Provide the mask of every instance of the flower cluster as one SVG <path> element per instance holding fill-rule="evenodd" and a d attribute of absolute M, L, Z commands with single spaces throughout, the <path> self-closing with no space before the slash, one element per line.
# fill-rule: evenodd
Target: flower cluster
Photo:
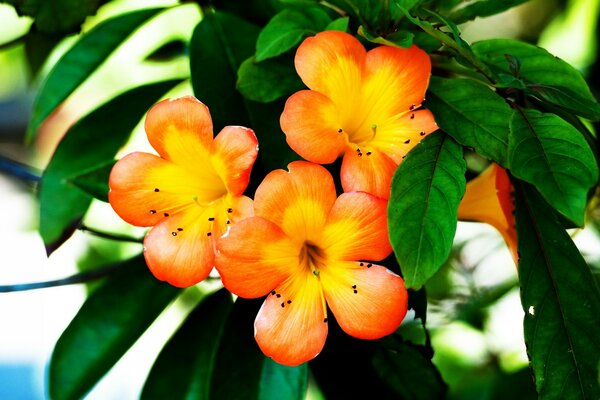
<path fill-rule="evenodd" d="M 227 125 L 214 139 L 208 107 L 192 97 L 161 101 L 150 110 L 144 123 L 149 141 L 159 155 L 137 152 L 118 160 L 111 174 L 109 200 L 116 213 L 133 225 L 151 227 L 144 241 L 144 256 L 154 276 L 182 288 L 204 280 L 215 267 L 226 289 L 243 298 L 267 297 L 255 321 L 256 341 L 265 354 L 285 365 L 297 365 L 316 357 L 325 345 L 330 311 L 345 332 L 357 338 L 376 339 L 396 331 L 407 311 L 407 293 L 402 278 L 378 263 L 390 254 L 386 213 L 392 174 L 410 149 L 437 127 L 431 112 L 421 108 L 432 68 L 428 55 L 417 47 L 403 48 L 383 46 L 367 51 L 353 35 L 329 30 L 305 40 L 296 51 L 295 66 L 307 88 L 289 97 L 279 122 L 290 147 L 306 160 L 291 163 L 286 170 L 271 171 L 257 188 L 253 200 L 244 195 L 258 150 L 257 138 L 251 129 Z M 333 162 L 343 156 L 340 179 L 344 193 L 337 197 L 333 176 L 321 165 Z M 478 219 L 482 216 L 468 214 L 470 198 L 465 197 L 464 218 Z M 514 239 L 500 219 L 497 225 L 510 240 Z"/>

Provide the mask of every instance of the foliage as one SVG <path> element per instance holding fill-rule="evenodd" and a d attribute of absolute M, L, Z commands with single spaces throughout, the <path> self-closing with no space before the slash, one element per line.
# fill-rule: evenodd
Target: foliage
<path fill-rule="evenodd" d="M 585 226 L 586 212 L 598 183 L 598 141 L 586 123 L 600 120 L 600 107 L 579 71 L 543 49 L 517 40 L 495 39 L 466 43 L 457 25 L 476 18 L 497 14 L 526 0 L 503 1 L 477 0 L 461 6 L 456 0 L 332 0 L 328 2 L 305 0 L 255 0 L 201 5 L 203 16 L 180 53 L 188 57 L 192 93 L 211 109 L 215 133 L 230 124 L 253 128 L 261 148 L 245 194 L 251 197 L 267 173 L 299 158 L 288 146 L 278 121 L 288 97 L 305 87 L 294 68 L 294 52 L 304 39 L 326 30 L 344 31 L 360 38 L 368 49 L 383 45 L 401 47 L 420 46 L 430 54 L 434 68 L 424 106 L 432 112 L 440 129 L 427 137 L 407 154 L 393 176 L 388 207 L 389 238 L 395 253 L 380 263 L 404 275 L 415 317 L 426 340 L 418 344 L 403 336 L 403 329 L 383 339 L 359 344 L 341 334 L 334 323 L 322 356 L 296 367 L 281 366 L 263 355 L 253 340 L 253 321 L 260 303 L 239 298 L 235 302 L 224 289 L 206 296 L 167 343 L 153 365 L 141 398 L 303 399 L 311 376 L 327 397 L 367 393 L 366 379 L 383 398 L 442 398 L 449 390 L 432 358 L 433 350 L 426 326 L 426 311 L 414 303 L 425 303 L 421 287 L 435 284 L 449 264 L 466 178 L 477 173 L 464 161 L 468 153 L 508 170 L 516 197 L 509 212 L 515 212 L 519 254 L 518 271 L 527 349 L 539 398 L 599 398 L 600 293 L 586 262 L 564 228 Z M 94 199 L 107 202 L 108 174 L 117 154 L 147 110 L 180 81 L 147 82 L 89 111 L 64 135 L 39 183 L 40 233 L 49 253 L 60 246 L 72 233 Z M 124 263 L 91 294 L 57 343 L 49 368 L 49 393 L 55 399 L 81 398 L 112 367 L 180 291 L 151 278 L 140 255 Z M 34 141 L 43 122 L 114 53 L 149 21 L 160 16 L 164 8 L 149 8 L 116 15 L 85 31 L 55 64 L 40 85 L 34 104 L 27 138 Z M 39 34 L 72 33 L 104 2 L 53 0 L 49 1 L 8 1 L 22 14 L 32 16 Z M 471 323 L 478 318 L 465 308 L 459 317 Z M 340 163 L 329 164 L 328 169 L 339 176 Z M 152 61 L 162 62 L 159 48 Z M 340 383 L 339 370 L 350 376 Z M 356 392 L 346 390 L 356 382 Z"/>

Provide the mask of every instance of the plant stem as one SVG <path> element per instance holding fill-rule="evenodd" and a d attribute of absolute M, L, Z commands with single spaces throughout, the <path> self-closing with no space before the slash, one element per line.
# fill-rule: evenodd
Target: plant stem
<path fill-rule="evenodd" d="M 33 182 L 39 182 L 41 178 L 41 173 L 33 168 L 24 164 L 18 162 L 1 155 L 0 156 L 0 171 L 4 172 L 19 179 L 26 181 Z"/>
<path fill-rule="evenodd" d="M 91 227 L 82 224 L 77 228 L 83 232 L 88 232 L 93 235 L 99 237 L 106 239 L 125 242 L 138 243 L 138 244 L 143 242 L 143 238 L 139 238 L 126 235 L 118 234 L 107 232 L 101 231 Z"/>

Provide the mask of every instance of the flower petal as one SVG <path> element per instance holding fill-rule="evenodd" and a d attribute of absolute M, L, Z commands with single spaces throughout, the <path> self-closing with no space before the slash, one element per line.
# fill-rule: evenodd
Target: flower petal
<path fill-rule="evenodd" d="M 246 196 L 227 196 L 222 200 L 221 204 L 215 204 L 214 227 L 213 234 L 218 241 L 227 231 L 234 224 L 247 218 L 254 216 L 253 200 Z"/>
<path fill-rule="evenodd" d="M 145 127 L 150 143 L 159 154 L 164 158 L 178 164 L 183 165 L 193 170 L 199 169 L 198 164 L 202 164 L 199 160 L 206 160 L 213 138 L 212 121 L 208 108 L 202 103 L 192 96 L 188 96 L 180 98 L 163 100 L 151 108 L 145 120 Z"/>
<path fill-rule="evenodd" d="M 392 250 L 388 237 L 387 218 L 387 201 L 365 193 L 343 193 L 336 201 L 328 217 L 323 236 L 323 240 L 320 244 L 327 254 L 328 258 L 339 260 L 381 260 L 388 256 Z"/>
<path fill-rule="evenodd" d="M 463 220 L 488 223 L 496 228 L 502 235 L 507 244 L 516 263 L 518 259 L 517 250 L 517 240 L 514 217 L 512 213 L 514 209 L 514 204 L 512 196 L 512 188 L 509 177 L 505 170 L 496 164 L 492 164 L 483 172 L 480 175 L 468 182 L 465 194 L 459 206 L 458 213 L 458 218 Z"/>
<path fill-rule="evenodd" d="M 258 150 L 258 141 L 253 131 L 247 128 L 236 126 L 226 126 L 215 138 L 212 144 L 212 163 L 215 170 L 224 183 L 228 192 L 234 195 L 242 195 L 248 184 L 251 170 L 257 156 Z"/>
<path fill-rule="evenodd" d="M 383 267 L 378 265 L 362 266 L 358 263 L 346 262 L 340 262 L 330 265 L 321 271 L 320 276 L 327 302 L 342 329 L 351 336 L 363 339 L 378 339 L 395 331 L 399 326 L 407 312 L 407 304 L 408 296 L 402 278 Z"/>
<path fill-rule="evenodd" d="M 286 135 L 287 142 L 294 151 L 307 160 L 322 164 L 330 163 L 336 160 L 343 151 L 347 143 L 347 135 L 340 131 L 342 127 L 339 118 L 337 108 L 331 100 L 322 94 L 314 91 L 305 90 L 296 93 L 287 99 L 283 113 L 280 119 L 281 129 Z"/>
<path fill-rule="evenodd" d="M 364 96 L 365 104 L 370 105 L 372 119 L 369 123 L 379 124 L 381 119 L 386 116 L 397 115 L 412 110 L 420 105 L 424 99 L 425 93 L 428 86 L 431 73 L 431 62 L 427 53 L 414 45 L 409 48 L 403 48 L 387 46 L 379 46 L 369 51 L 366 56 L 365 67 Z"/>
<path fill-rule="evenodd" d="M 280 284 L 295 271 L 299 263 L 300 247 L 289 239 L 278 226 L 261 217 L 252 217 L 241 221 L 232 226 L 228 232 L 218 241 L 219 250 L 217 254 L 215 263 L 225 287 L 236 295 L 247 298 L 254 298 L 263 296 Z"/>
<path fill-rule="evenodd" d="M 267 297 L 255 320 L 255 338 L 263 353 L 279 363 L 290 366 L 295 366 L 312 359 L 320 353 L 324 345 L 328 331 L 325 306 L 319 280 L 310 273 L 300 272 L 287 280 Z"/>
<path fill-rule="evenodd" d="M 356 38 L 349 34 L 337 31 L 325 31 L 304 40 L 298 49 L 295 58 L 296 70 L 305 84 L 311 89 L 322 93 L 331 99 L 334 103 L 351 105 L 349 99 L 355 98 L 360 91 L 366 52 L 363 46 Z"/>
<path fill-rule="evenodd" d="M 173 214 L 178 211 L 193 203 L 193 198 L 196 194 L 196 187 L 189 183 L 196 181 L 193 175 L 186 170 L 153 154 L 138 152 L 127 155 L 117 162 L 111 172 L 109 179 L 110 190 L 108 195 L 110 204 L 120 217 L 131 224 L 139 226 L 151 226 L 159 222 L 166 215 Z"/>
<path fill-rule="evenodd" d="M 367 192 L 384 199 L 388 199 L 390 195 L 391 181 L 397 165 L 394 161 L 382 152 L 367 146 L 359 148 L 360 151 L 349 149 L 346 152 L 343 159 L 340 176 L 344 192 L 359 191 Z"/>
<path fill-rule="evenodd" d="M 308 241 L 317 241 L 320 236 L 328 214 L 336 199 L 336 194 L 333 179 L 327 170 L 322 166 L 302 161 L 296 161 L 288 165 L 289 172 L 282 170 L 275 170 L 268 174 L 256 190 L 254 206 L 255 214 L 271 221 L 280 227 L 289 237 L 301 242 Z"/>
<path fill-rule="evenodd" d="M 188 287 L 201 281 L 208 276 L 214 265 L 214 246 L 212 232 L 212 225 L 207 216 L 214 212 L 210 209 L 202 209 L 197 206 L 164 219 L 149 231 L 144 241 L 144 255 L 148 266 L 157 279 L 162 280 L 179 287 Z"/>

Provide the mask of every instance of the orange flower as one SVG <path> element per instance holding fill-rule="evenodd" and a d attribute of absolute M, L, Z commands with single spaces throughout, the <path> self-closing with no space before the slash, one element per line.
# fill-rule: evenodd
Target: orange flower
<path fill-rule="evenodd" d="M 228 225 L 253 214 L 252 200 L 242 195 L 248 183 L 251 168 L 257 156 L 257 140 L 252 130 L 235 126 L 226 126 L 213 140 L 212 123 L 208 108 L 195 98 L 191 96 L 159 102 L 149 111 L 144 125 L 150 142 L 160 156 L 141 152 L 132 153 L 118 161 L 111 172 L 109 183 L 109 201 L 113 208 L 125 221 L 138 226 L 153 226 L 144 239 L 145 259 L 152 273 L 159 279 L 180 287 L 186 287 L 197 283 L 206 278 L 214 266 L 215 240 L 225 232 Z"/>
<path fill-rule="evenodd" d="M 376 265 L 366 260 L 380 261 L 392 252 L 387 233 L 386 201 L 366 193 L 359 192 L 345 193 L 336 198 L 333 179 L 326 169 L 318 165 L 298 160 L 288 165 L 289 171 L 277 170 L 270 173 L 257 189 L 254 203 L 256 216 L 237 223 L 222 239 L 216 259 L 216 264 L 226 288 L 241 297 L 256 298 L 269 294 L 255 319 L 255 337 L 262 351 L 279 363 L 294 366 L 316 357 L 323 347 L 328 331 L 327 304 L 345 332 L 357 338 L 376 339 L 391 333 L 397 329 L 407 311 L 407 295 L 402 278 L 382 266 Z"/>
<path fill-rule="evenodd" d="M 428 55 L 416 46 L 406 49 L 387 46 L 380 46 L 367 52 L 357 39 L 346 33 L 335 31 L 325 31 L 305 40 L 298 49 L 295 59 L 296 70 L 305 84 L 311 89 L 297 92 L 287 100 L 280 122 L 290 147 L 307 160 L 322 164 L 331 163 L 343 154 L 341 174 L 342 185 L 345 191 L 365 191 L 383 198 L 389 198 L 391 179 L 394 171 L 408 151 L 413 147 L 427 134 L 436 130 L 437 126 L 429 110 L 418 110 L 423 100 L 429 82 L 431 63 Z"/>
<path fill-rule="evenodd" d="M 458 213 L 458 218 L 462 220 L 487 223 L 493 226 L 501 233 L 511 252 L 511 253 L 516 264 L 518 261 L 517 246 L 517 237 L 513 212 L 514 211 L 513 190 L 509 177 L 506 171 L 496 164 L 493 164 L 477 177 L 468 182 L 465 194 L 459 206 Z"/>

